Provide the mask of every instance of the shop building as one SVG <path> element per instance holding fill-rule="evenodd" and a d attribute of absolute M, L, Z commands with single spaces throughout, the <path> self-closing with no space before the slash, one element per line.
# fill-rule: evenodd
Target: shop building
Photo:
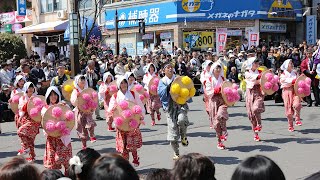
<path fill-rule="evenodd" d="M 303 10 L 301 1 L 297 0 L 222 0 L 212 0 L 206 1 L 202 0 L 162 1 L 154 1 L 140 0 L 142 1 L 116 3 L 111 5 L 105 5 L 106 11 L 102 16 L 105 26 L 105 30 L 103 34 L 106 38 L 105 43 L 113 49 L 115 49 L 115 26 L 114 19 L 117 8 L 119 19 L 131 19 L 144 18 L 146 23 L 146 35 L 139 34 L 138 25 L 138 21 L 120 21 L 118 27 L 119 27 L 120 47 L 126 47 L 130 55 L 141 55 L 144 46 L 148 45 L 151 49 L 156 45 L 163 44 L 169 51 L 175 46 L 182 48 L 192 44 L 192 48 L 198 50 L 205 50 L 208 48 L 216 48 L 217 36 L 216 30 L 222 28 L 228 33 L 226 47 L 231 47 L 242 44 L 242 42 L 245 38 L 250 39 L 249 34 L 253 32 L 259 33 L 260 39 L 264 41 L 267 45 L 272 44 L 276 45 L 285 40 L 292 42 L 300 41 L 299 37 L 303 36 L 303 31 L 300 29 L 303 28 L 302 19 Z M 196 42 L 189 41 L 191 36 L 197 36 Z"/>

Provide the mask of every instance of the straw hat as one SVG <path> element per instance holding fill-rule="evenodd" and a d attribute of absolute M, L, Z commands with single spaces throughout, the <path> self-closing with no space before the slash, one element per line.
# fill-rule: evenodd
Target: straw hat
<path fill-rule="evenodd" d="M 233 85 L 232 83 L 228 81 L 224 81 L 221 86 L 221 94 L 224 101 L 227 106 L 232 106 L 237 102 L 232 102 L 228 101 L 227 95 L 225 94 L 223 90 L 226 88 L 230 88 L 233 89 Z"/>
<path fill-rule="evenodd" d="M 114 122 L 117 128 L 123 131 L 129 132 L 127 131 L 132 131 L 138 127 L 141 124 L 141 120 L 142 114 L 140 113 L 134 113 L 138 111 L 135 110 L 136 107 L 140 108 L 141 112 L 143 107 L 141 107 L 130 101 L 127 101 L 125 100 L 118 103 L 117 104 L 113 112 L 113 114 Z M 124 106 L 123 104 L 128 104 Z M 133 127 L 136 126 L 138 126 L 137 127 Z"/>
<path fill-rule="evenodd" d="M 151 90 L 154 89 L 150 87 L 154 86 L 158 87 L 160 79 L 158 76 L 154 76 L 150 81 L 148 87 L 149 93 L 152 95 L 158 95 L 158 94 L 157 90 L 153 91 L 155 90 Z"/>
<path fill-rule="evenodd" d="M 275 74 L 271 71 L 266 71 L 261 74 L 261 78 L 260 82 L 262 91 L 267 95 L 272 95 L 275 91 L 274 92 L 273 88 L 267 89 L 265 87 L 265 83 L 269 82 L 266 76 L 266 74 L 271 73 L 273 77 L 274 75 Z"/>
<path fill-rule="evenodd" d="M 184 104 L 193 96 L 194 96 L 195 91 L 194 87 L 194 83 L 193 82 L 189 77 L 185 76 L 177 76 L 173 82 L 172 83 L 170 90 L 170 94 L 174 102 L 175 102 L 182 105 L 183 104 Z M 184 80 L 184 79 L 188 80 L 187 84 Z M 185 93 L 182 91 L 186 91 L 186 92 Z M 191 91 L 194 91 L 194 92 L 191 93 Z M 189 94 L 186 93 L 188 92 Z M 187 91 L 185 90 L 189 90 Z"/>
<path fill-rule="evenodd" d="M 61 104 L 57 104 L 57 105 L 50 106 L 46 111 L 43 117 L 42 122 L 42 126 L 45 131 L 47 134 L 49 136 L 57 138 L 63 136 L 61 130 L 52 130 L 48 129 L 47 122 L 53 122 L 54 124 L 59 122 L 65 122 L 66 124 L 66 128 L 70 131 L 74 128 L 75 124 L 74 114 L 73 113 L 71 109 L 71 108 L 66 105 Z M 54 116 L 53 109 L 60 108 L 62 111 L 61 116 L 59 117 Z M 69 113 L 73 114 L 73 116 L 71 115 L 69 115 Z M 69 116 L 69 120 L 68 118 Z"/>
<path fill-rule="evenodd" d="M 98 106 L 98 97 L 97 93 L 94 89 L 90 88 L 87 88 L 82 91 L 78 97 L 78 102 L 77 106 L 81 112 L 86 113 L 90 113 L 95 111 L 95 110 Z M 88 100 L 84 99 L 85 94 L 86 95 L 89 95 L 90 99 L 90 101 L 94 103 L 95 105 L 96 103 L 96 107 L 95 108 L 91 107 L 93 106 L 86 108 L 83 107 L 88 104 Z M 95 96 L 92 95 L 95 94 Z"/>
<path fill-rule="evenodd" d="M 310 94 L 299 93 L 298 88 L 299 90 L 299 86 L 298 85 L 300 81 L 305 81 L 307 77 L 308 76 L 306 76 L 303 74 L 299 76 L 296 80 L 296 81 L 294 85 L 294 91 L 295 95 L 297 95 L 299 97 L 303 98 L 309 95 Z"/>
<path fill-rule="evenodd" d="M 11 100 L 11 102 L 9 104 L 11 108 L 11 109 L 14 113 L 15 114 L 19 113 L 18 112 L 18 108 L 20 96 L 21 97 L 25 94 L 22 92 L 19 93 L 16 93 Z"/>
<path fill-rule="evenodd" d="M 41 113 L 42 108 L 46 103 L 45 97 L 41 95 L 35 95 L 33 96 L 32 96 L 28 102 L 27 107 L 27 111 L 31 118 L 33 120 L 37 122 L 41 122 L 42 118 Z M 39 100 L 40 98 L 39 103 L 41 102 L 40 101 L 41 100 L 42 103 L 40 104 L 38 104 L 35 103 L 35 100 L 38 100 L 39 97 Z"/>

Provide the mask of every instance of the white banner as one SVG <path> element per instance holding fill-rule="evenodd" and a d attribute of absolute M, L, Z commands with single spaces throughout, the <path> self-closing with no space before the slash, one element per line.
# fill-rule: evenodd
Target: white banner
<path fill-rule="evenodd" d="M 249 32 L 249 40 L 248 38 L 249 42 L 249 50 L 252 45 L 256 47 L 259 46 L 259 33 L 257 32 Z"/>
<path fill-rule="evenodd" d="M 317 25 L 316 16 L 314 15 L 309 15 L 311 16 L 307 16 L 306 21 L 307 21 L 306 24 L 306 40 L 308 45 L 312 45 L 316 43 L 316 39 Z"/>
<path fill-rule="evenodd" d="M 223 51 L 226 45 L 227 39 L 227 28 L 217 28 L 216 31 L 216 51 L 218 55 L 219 53 L 219 52 Z"/>

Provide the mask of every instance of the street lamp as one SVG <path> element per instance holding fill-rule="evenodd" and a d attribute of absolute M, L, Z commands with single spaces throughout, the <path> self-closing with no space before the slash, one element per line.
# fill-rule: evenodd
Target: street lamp
<path fill-rule="evenodd" d="M 69 36 L 70 48 L 70 52 L 71 70 L 72 76 L 74 77 L 78 74 L 80 73 L 79 58 L 79 25 L 78 20 L 79 22 L 78 15 L 78 0 L 74 0 L 74 6 L 72 11 L 73 12 L 69 14 L 69 31 L 70 35 Z"/>

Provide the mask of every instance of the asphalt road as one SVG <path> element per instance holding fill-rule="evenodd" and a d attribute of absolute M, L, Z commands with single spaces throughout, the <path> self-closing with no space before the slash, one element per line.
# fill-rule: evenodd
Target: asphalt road
<path fill-rule="evenodd" d="M 260 134 L 261 142 L 257 142 L 253 141 L 253 135 L 243 102 L 237 103 L 236 106 L 228 109 L 230 117 L 227 124 L 229 135 L 228 140 L 225 144 L 228 149 L 219 151 L 216 147 L 217 143 L 214 130 L 210 129 L 207 115 L 202 101 L 202 97 L 195 97 L 193 103 L 189 105 L 191 110 L 188 115 L 191 125 L 188 129 L 188 133 L 189 147 L 181 147 L 181 154 L 196 152 L 206 155 L 215 162 L 216 172 L 216 178 L 220 180 L 227 180 L 231 178 L 233 172 L 238 164 L 247 157 L 259 154 L 265 155 L 271 158 L 280 166 L 288 180 L 301 179 L 320 170 L 320 158 L 319 154 L 320 146 L 320 120 L 319 107 L 308 107 L 304 106 L 301 114 L 303 126 L 295 128 L 295 132 L 287 132 L 288 124 L 284 114 L 284 107 L 280 104 L 274 104 L 274 101 L 266 101 L 266 111 L 262 116 L 263 120 L 262 122 L 263 128 Z M 145 117 L 146 125 L 141 127 L 143 138 L 143 147 L 139 150 L 140 162 L 140 166 L 136 169 L 140 174 L 144 174 L 153 169 L 160 168 L 172 168 L 174 163 L 172 159 L 173 153 L 169 144 L 166 140 L 166 133 L 167 129 L 165 116 L 163 112 L 162 119 L 153 128 L 150 124 L 150 116 Z M 0 135 L 0 163 L 4 163 L 17 154 L 19 148 L 19 142 L 13 122 L 1 124 L 3 134 Z M 97 142 L 93 144 L 88 143 L 88 147 L 96 149 L 101 153 L 115 152 L 115 133 L 106 131 L 106 121 L 97 121 L 97 125 L 96 132 Z M 45 145 L 45 140 L 44 136 L 41 132 L 36 139 L 36 166 L 43 170 L 42 161 Z M 77 137 L 75 132 L 72 132 L 72 139 L 73 153 L 76 154 L 82 147 L 81 143 Z"/>

